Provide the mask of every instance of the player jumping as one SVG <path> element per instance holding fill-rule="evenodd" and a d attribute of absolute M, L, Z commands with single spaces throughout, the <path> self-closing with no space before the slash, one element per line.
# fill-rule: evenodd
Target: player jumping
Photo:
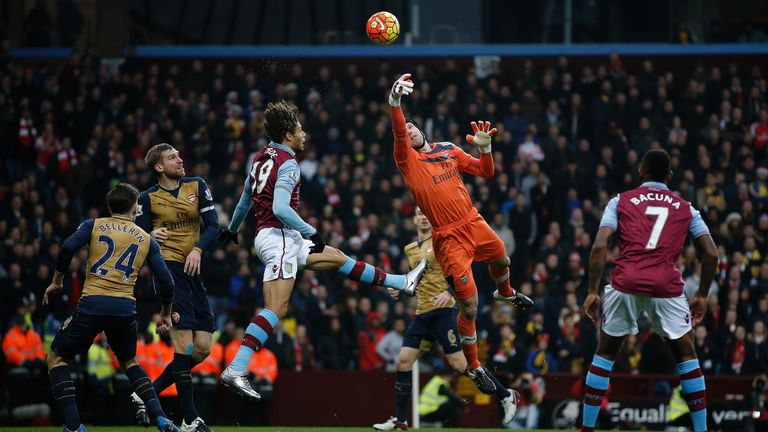
<path fill-rule="evenodd" d="M 137 276 L 145 260 L 158 278 L 162 307 L 158 331 L 165 332 L 171 328 L 171 309 L 174 296 L 173 279 L 164 262 L 158 243 L 134 223 L 139 192 L 133 185 L 121 183 L 110 190 L 106 197 L 111 217 L 85 220 L 63 244 L 57 259 L 56 270 L 51 284 L 45 291 L 43 305 L 48 304 L 49 297 L 62 289 L 62 281 L 73 257 L 79 248 L 89 244 L 88 271 L 82 293 L 75 312 L 64 323 L 54 338 L 47 360 L 52 391 L 66 422 L 65 432 L 85 432 L 85 428 L 80 422 L 74 384 L 67 366 L 77 354 L 86 353 L 97 335 L 104 331 L 110 346 L 126 375 L 132 383 L 134 391 L 147 406 L 154 422 L 161 432 L 180 431 L 165 415 L 148 376 L 136 360 L 137 333 L 136 304 L 133 292 Z"/>
<path fill-rule="evenodd" d="M 478 295 L 471 268 L 473 262 L 486 262 L 497 289 L 493 293 L 493 299 L 510 303 L 522 308 L 532 307 L 533 302 L 530 298 L 512 289 L 509 280 L 509 261 L 503 243 L 473 206 L 460 174 L 467 173 L 485 178 L 493 177 L 494 165 L 491 153 L 491 137 L 496 133 L 496 129 L 490 129 L 490 122 L 471 122 L 475 135 L 467 135 L 467 140 L 478 147 L 481 159 L 476 159 L 450 143 L 429 143 L 424 134 L 413 120 L 406 121 L 400 106 L 401 96 L 411 94 L 414 86 L 409 74 L 404 74 L 393 85 L 389 98 L 394 136 L 394 159 L 418 205 L 433 226 L 433 241 L 436 258 L 454 290 L 459 306 L 458 328 L 463 350 L 469 364 L 468 373 L 482 392 L 490 394 L 495 390 L 495 385 L 480 366 L 477 356 L 475 317 L 478 303 Z"/>
<path fill-rule="evenodd" d="M 626 335 L 638 333 L 637 319 L 643 311 L 647 313 L 657 331 L 666 339 L 678 364 L 677 369 L 681 379 L 682 394 L 688 404 L 695 431 L 706 431 L 707 426 L 705 381 L 699 366 L 695 348 L 692 328 L 702 319 L 706 311 L 708 290 L 715 274 L 718 257 L 717 248 L 700 214 L 691 204 L 669 190 L 665 182 L 672 176 L 669 154 L 662 150 L 650 150 L 643 157 L 639 170 L 640 177 L 643 182 L 639 187 L 616 196 L 607 205 L 589 258 L 589 292 L 583 306 L 583 315 L 593 323 L 602 300 L 602 325 L 598 346 L 586 378 L 583 414 L 582 431 L 590 432 L 594 430 L 601 403 L 606 392 L 615 358 Z M 683 291 L 683 281 L 676 263 L 689 232 L 701 260 L 701 272 L 698 291 L 690 300 L 690 308 Z M 615 260 L 610 284 L 606 286 L 602 297 L 597 293 L 606 262 L 609 240 L 618 231 L 619 257 Z"/>
<path fill-rule="evenodd" d="M 304 149 L 305 134 L 299 121 L 296 107 L 283 101 L 269 104 L 265 110 L 266 130 L 272 141 L 255 155 L 250 173 L 245 182 L 244 190 L 228 228 L 220 231 L 219 237 L 222 242 L 237 241 L 237 231 L 254 202 L 257 222 L 254 246 L 257 255 L 265 267 L 263 279 L 265 307 L 249 325 L 236 356 L 221 376 L 222 382 L 241 394 L 259 400 L 260 396 L 250 385 L 246 376 L 246 367 L 253 353 L 265 343 L 274 327 L 285 314 L 298 270 L 305 267 L 312 270 L 336 270 L 353 280 L 373 285 L 397 289 L 410 296 L 415 295 L 417 287 L 426 269 L 426 259 L 405 275 L 394 275 L 361 261 L 356 261 L 340 251 L 325 244 L 316 229 L 305 222 L 296 212 L 299 200 L 300 171 L 294 156 Z"/>
<path fill-rule="evenodd" d="M 206 358 L 210 352 L 214 322 L 214 318 L 200 274 L 202 253 L 214 239 L 218 230 L 218 222 L 211 194 L 205 181 L 198 177 L 185 177 L 185 169 L 178 150 L 163 142 L 148 149 L 145 159 L 146 166 L 157 175 L 158 183 L 140 194 L 136 223 L 156 239 L 161 246 L 163 256 L 175 282 L 174 319 L 178 318 L 170 334 L 174 349 L 174 358 L 152 384 L 158 394 L 175 382 L 184 419 L 180 428 L 184 432 L 209 432 L 209 428 L 199 416 L 195 406 L 191 376 L 191 369 Z M 143 408 L 136 396 L 131 396 L 137 407 L 137 416 L 142 424 L 140 413 Z"/>
<path fill-rule="evenodd" d="M 417 206 L 413 222 L 417 228 L 417 241 L 405 246 L 404 251 L 411 265 L 415 265 L 423 259 L 429 261 L 428 270 L 419 286 L 416 315 L 404 334 L 403 343 L 396 362 L 395 398 L 396 402 L 395 416 L 391 417 L 385 422 L 373 425 L 373 429 L 382 431 L 395 430 L 406 430 L 408 426 L 406 418 L 408 403 L 412 388 L 412 378 L 411 371 L 415 362 L 422 352 L 422 342 L 432 343 L 437 340 L 443 348 L 449 367 L 460 373 L 466 373 L 467 360 L 459 344 L 455 304 L 454 297 L 447 291 L 448 285 L 435 257 L 432 240 L 432 225 Z M 515 416 L 519 396 L 516 392 L 506 389 L 492 374 L 488 374 L 496 386 L 495 392 L 498 397 L 504 411 L 503 424 L 509 424 Z M 390 295 L 394 298 L 399 297 L 399 291 L 390 290 Z"/>

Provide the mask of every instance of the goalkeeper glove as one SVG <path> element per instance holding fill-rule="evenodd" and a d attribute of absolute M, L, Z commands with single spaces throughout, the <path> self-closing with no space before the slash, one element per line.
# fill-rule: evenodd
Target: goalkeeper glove
<path fill-rule="evenodd" d="M 481 153 L 491 153 L 491 137 L 497 133 L 497 128 L 490 129 L 491 123 L 488 121 L 481 121 L 475 122 L 471 122 L 471 126 L 474 132 L 474 135 L 466 134 L 466 140 L 477 147 Z"/>
<path fill-rule="evenodd" d="M 402 95 L 407 95 L 413 93 L 413 82 L 410 80 L 411 74 L 403 74 L 393 85 L 389 97 L 389 104 L 394 107 L 400 106 L 400 99 Z"/>

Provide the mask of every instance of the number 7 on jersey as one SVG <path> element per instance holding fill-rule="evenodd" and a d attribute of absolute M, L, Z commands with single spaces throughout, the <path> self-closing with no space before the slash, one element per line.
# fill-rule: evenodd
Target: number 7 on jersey
<path fill-rule="evenodd" d="M 645 248 L 648 249 L 655 249 L 669 214 L 669 210 L 667 207 L 655 206 L 648 206 L 645 211 L 646 215 L 656 216 L 656 218 L 649 238 Z"/>

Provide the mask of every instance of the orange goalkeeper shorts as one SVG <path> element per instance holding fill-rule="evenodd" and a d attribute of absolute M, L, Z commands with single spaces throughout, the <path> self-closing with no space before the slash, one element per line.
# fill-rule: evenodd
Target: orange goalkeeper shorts
<path fill-rule="evenodd" d="M 491 262 L 507 254 L 502 241 L 482 217 L 475 210 L 467 220 L 454 224 L 437 228 L 433 232 L 433 245 L 436 258 L 442 268 L 444 275 L 453 281 L 455 295 L 458 300 L 466 300 L 478 292 L 472 273 L 471 267 L 473 262 Z"/>

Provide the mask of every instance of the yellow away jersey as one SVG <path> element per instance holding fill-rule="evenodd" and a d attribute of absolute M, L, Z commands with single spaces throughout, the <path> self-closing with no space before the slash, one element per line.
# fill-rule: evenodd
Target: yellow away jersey
<path fill-rule="evenodd" d="M 428 262 L 428 268 L 427 272 L 419 284 L 417 294 L 418 301 L 416 314 L 422 314 L 436 309 L 431 300 L 443 291 L 447 290 L 448 284 L 439 264 L 436 260 L 432 244 L 432 237 L 422 242 L 414 242 L 405 246 L 404 251 L 409 261 L 411 268 L 415 267 L 422 259 L 426 258 Z M 447 307 L 452 309 L 456 303 L 453 297 Z"/>
<path fill-rule="evenodd" d="M 165 227 L 168 231 L 168 239 L 161 246 L 162 255 L 166 261 L 185 262 L 187 256 L 199 241 L 202 222 L 200 214 L 213 208 L 213 203 L 209 189 L 203 180 L 197 177 L 185 177 L 180 180 L 179 188 L 172 191 L 164 189 L 157 184 L 140 194 L 137 215 L 137 222 L 141 227 L 150 232 L 154 229 Z"/>
<path fill-rule="evenodd" d="M 134 287 L 138 273 L 146 258 L 150 248 L 150 236 L 131 220 L 119 217 L 108 217 L 94 219 L 89 245 L 89 256 L 87 264 L 87 274 L 81 297 L 96 296 L 122 297 L 134 300 Z"/>

